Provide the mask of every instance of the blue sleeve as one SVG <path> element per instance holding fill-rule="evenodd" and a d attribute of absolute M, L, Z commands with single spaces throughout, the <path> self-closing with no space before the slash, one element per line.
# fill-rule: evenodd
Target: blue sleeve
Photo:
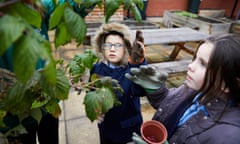
<path fill-rule="evenodd" d="M 13 71 L 13 46 L 10 46 L 2 56 L 1 54 L 0 61 L 0 68 L 3 68 L 8 70 Z"/>
<path fill-rule="evenodd" d="M 72 0 L 68 0 L 68 1 L 73 8 L 75 12 L 79 14 L 80 16 L 84 18 L 86 16 L 87 16 L 88 13 L 93 10 L 96 4 L 92 5 L 88 6 L 90 5 L 84 5 L 84 0 L 83 0 L 83 4 L 80 4 L 80 6 L 76 5 L 76 3 Z M 55 7 L 54 6 L 54 2 L 53 4 L 52 0 L 42 0 L 42 2 L 47 11 L 48 16 L 49 15 L 53 12 Z M 58 5 L 60 5 L 64 3 L 65 2 L 67 1 L 65 0 L 59 0 Z"/>

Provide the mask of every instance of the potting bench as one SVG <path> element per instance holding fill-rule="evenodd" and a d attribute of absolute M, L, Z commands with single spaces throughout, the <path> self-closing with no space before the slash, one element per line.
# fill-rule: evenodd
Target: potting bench
<path fill-rule="evenodd" d="M 165 71 L 171 74 L 172 73 L 181 73 L 186 71 L 188 64 L 192 61 L 188 59 L 186 60 L 176 60 L 177 55 L 179 54 L 181 50 L 183 50 L 192 55 L 195 53 L 194 49 L 187 47 L 186 43 L 189 42 L 195 42 L 199 44 L 209 36 L 208 34 L 197 31 L 190 28 L 184 27 L 182 28 L 172 28 L 152 29 L 146 29 L 140 30 L 143 32 L 144 40 L 144 44 L 146 45 L 165 44 L 174 45 L 174 49 L 173 49 L 168 57 L 168 61 L 150 64 L 152 66 L 158 71 Z M 136 31 L 137 30 L 131 30 L 132 34 L 132 39 L 134 39 Z"/>
<path fill-rule="evenodd" d="M 194 54 L 194 50 L 191 49 L 185 45 L 188 42 L 194 42 L 199 43 L 207 38 L 209 35 L 192 29 L 190 28 L 184 27 L 182 28 L 172 28 L 152 29 L 146 29 L 140 30 L 143 32 L 144 40 L 144 44 L 146 45 L 165 44 L 174 45 L 175 47 L 169 56 L 169 59 L 167 60 L 174 61 L 181 50 L 183 50 L 193 55 Z M 132 39 L 134 39 L 136 31 L 137 30 L 131 30 L 132 35 Z"/>

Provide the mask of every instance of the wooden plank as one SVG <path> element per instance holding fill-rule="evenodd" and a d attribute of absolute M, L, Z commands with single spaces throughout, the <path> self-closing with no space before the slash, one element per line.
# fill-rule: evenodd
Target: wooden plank
<path fill-rule="evenodd" d="M 172 28 L 154 29 L 143 29 L 141 30 L 143 33 L 145 45 L 164 44 L 172 44 L 182 42 L 201 41 L 206 39 L 209 35 L 192 29 L 190 28 L 184 27 L 182 28 Z M 93 31 L 88 31 L 86 35 L 91 37 L 91 40 L 94 35 L 95 35 L 95 32 Z M 131 39 L 134 40 L 136 32 L 136 30 L 130 30 L 131 35 Z"/>
<path fill-rule="evenodd" d="M 141 30 L 143 33 L 145 45 L 162 44 L 171 44 L 183 42 L 200 41 L 205 40 L 209 35 L 186 27 L 183 27 L 179 28 L 171 28 L 155 29 L 151 29 Z M 133 40 L 134 39 L 136 31 L 137 30 L 131 30 L 131 35 Z"/>
<path fill-rule="evenodd" d="M 173 61 L 163 62 L 157 63 L 147 64 L 153 67 L 158 71 L 161 72 L 159 71 L 164 71 L 170 74 L 173 73 L 177 73 L 186 72 L 187 70 L 188 65 L 191 63 L 191 60 L 188 59 L 186 60 Z"/>

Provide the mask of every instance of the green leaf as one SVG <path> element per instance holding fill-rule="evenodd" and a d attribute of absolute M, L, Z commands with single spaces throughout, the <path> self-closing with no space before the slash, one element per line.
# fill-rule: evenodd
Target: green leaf
<path fill-rule="evenodd" d="M 27 134 L 27 131 L 25 127 L 21 124 L 18 125 L 6 133 L 4 134 L 7 135 L 11 135 L 12 132 L 17 132 L 21 134 Z"/>
<path fill-rule="evenodd" d="M 68 67 L 70 75 L 73 79 L 74 82 L 78 82 L 81 76 L 83 76 L 87 70 L 90 70 L 93 66 L 94 62 L 95 64 L 97 60 L 97 58 L 96 54 L 91 51 L 90 49 L 86 49 L 83 54 L 79 54 L 75 55 L 73 60 L 70 61 L 67 67 Z"/>
<path fill-rule="evenodd" d="M 55 40 L 54 40 L 56 48 L 57 48 L 62 45 L 64 45 L 70 42 L 71 40 L 71 36 L 67 29 L 66 24 L 62 22 L 62 23 L 58 25 L 56 31 L 55 36 Z"/>
<path fill-rule="evenodd" d="M 3 120 L 7 113 L 6 111 L 0 110 L 0 128 L 5 127 L 6 127 L 6 126 Z"/>
<path fill-rule="evenodd" d="M 102 113 L 105 113 L 109 111 L 114 105 L 115 95 L 111 90 L 112 89 L 106 88 L 102 88 L 101 90 L 103 94 L 102 97 Z"/>
<path fill-rule="evenodd" d="M 82 56 L 82 62 L 85 68 L 86 66 L 88 69 L 92 69 L 93 65 L 94 64 L 95 64 L 98 58 L 97 58 L 96 54 L 93 53 L 90 49 L 86 49 L 84 52 L 84 54 Z"/>
<path fill-rule="evenodd" d="M 7 48 L 9 48 L 11 44 L 19 38 L 22 34 L 22 33 L 26 27 L 26 25 L 21 19 L 6 15 L 2 17 L 0 17 L 0 32 L 1 36 L 0 41 L 1 45 L 0 46 L 0 55 L 1 55 L 5 52 Z"/>
<path fill-rule="evenodd" d="M 17 3 L 16 3 L 7 7 L 6 6 L 4 10 L 3 8 L 4 13 L 6 13 L 13 16 L 22 18 L 23 19 L 29 24 L 37 28 L 41 28 L 42 17 L 41 16 L 39 12 L 38 12 L 34 9 L 22 3 L 23 2 L 19 2 Z"/>
<path fill-rule="evenodd" d="M 52 29 L 57 26 L 60 22 L 63 16 L 64 11 L 65 7 L 66 9 L 67 3 L 63 3 L 65 4 L 61 4 L 60 6 L 57 6 L 53 13 L 51 15 L 49 22 L 49 29 Z"/>
<path fill-rule="evenodd" d="M 130 10 L 133 15 L 138 22 L 141 22 L 142 19 L 141 16 L 139 9 L 139 8 L 142 9 L 143 9 L 144 5 L 143 6 L 143 1 L 141 0 L 123 0 L 123 8 L 126 10 Z"/>
<path fill-rule="evenodd" d="M 85 71 L 85 69 L 82 64 L 79 64 L 78 61 L 75 61 L 77 56 L 76 55 L 74 60 L 69 62 L 68 67 L 69 67 L 69 71 L 70 75 L 74 76 L 75 75 L 80 75 L 84 73 Z"/>
<path fill-rule="evenodd" d="M 143 9 L 144 6 L 143 1 L 144 0 L 130 0 L 141 9 Z"/>
<path fill-rule="evenodd" d="M 101 95 L 102 95 L 100 90 L 98 90 L 96 91 L 88 92 L 84 98 L 84 102 L 83 102 L 85 106 L 85 111 L 87 116 L 92 122 L 97 119 L 97 117 L 101 115 L 102 109 L 102 102 Z"/>
<path fill-rule="evenodd" d="M 13 55 L 14 59 L 13 63 L 14 65 L 14 71 L 16 75 L 16 76 L 20 81 L 25 83 L 32 75 L 36 67 L 36 65 L 38 58 L 40 58 L 41 53 L 40 51 L 43 46 L 44 48 L 44 45 L 38 41 L 35 36 L 34 38 L 31 33 L 37 33 L 33 31 L 31 31 L 26 35 L 24 35 L 14 43 L 14 51 Z M 25 65 L 26 65 L 26 67 L 22 67 Z"/>
<path fill-rule="evenodd" d="M 112 15 L 118 10 L 116 9 L 119 9 L 121 3 L 118 2 L 120 1 L 112 0 L 106 0 L 105 3 L 105 13 L 106 11 L 105 16 L 105 22 L 107 23 Z"/>
<path fill-rule="evenodd" d="M 133 6 L 130 8 L 132 9 L 130 9 L 133 14 L 135 18 L 138 22 L 141 22 L 142 18 L 139 10 L 137 6 L 133 3 Z"/>
<path fill-rule="evenodd" d="M 39 108 L 45 105 L 49 100 L 49 98 L 47 99 L 48 98 L 41 100 L 41 98 L 39 99 L 35 99 L 33 103 L 32 104 L 31 108 L 35 109 L 33 108 Z"/>
<path fill-rule="evenodd" d="M 84 99 L 85 111 L 87 116 L 92 122 L 97 119 L 97 118 L 103 114 L 104 114 L 110 110 L 115 104 L 116 103 L 115 98 L 116 97 L 114 93 L 110 89 L 106 87 L 101 87 L 103 88 L 98 89 L 95 91 L 91 91 L 86 93 L 86 95 Z"/>
<path fill-rule="evenodd" d="M 30 113 L 32 117 L 36 120 L 37 120 L 37 121 L 39 124 L 42 117 L 42 113 L 41 109 L 37 108 L 38 109 L 31 109 L 31 112 Z"/>
<path fill-rule="evenodd" d="M 2 110 L 9 111 L 7 112 L 11 111 L 11 108 L 15 106 L 17 103 L 18 102 L 22 100 L 24 96 L 25 90 L 25 89 L 24 85 L 18 82 L 16 83 L 11 87 L 7 93 L 7 95 L 5 95 L 4 99 L 0 101 L 0 109 Z"/>
<path fill-rule="evenodd" d="M 56 92 L 57 98 L 63 100 L 68 98 L 68 96 L 70 88 L 69 80 L 65 75 L 65 74 L 62 70 L 58 69 L 57 72 L 57 77 Z"/>
<path fill-rule="evenodd" d="M 92 79 L 93 81 L 93 85 L 97 87 L 95 89 L 94 91 L 92 90 L 86 93 L 86 95 L 84 99 L 85 109 L 87 117 L 92 121 L 96 120 L 98 117 L 104 114 L 110 110 L 113 106 L 117 106 L 120 104 L 121 104 L 117 97 L 115 93 L 120 92 L 121 95 L 122 90 L 117 80 L 115 80 L 110 77 L 103 77 L 99 79 L 99 78 L 96 77 Z"/>
<path fill-rule="evenodd" d="M 132 5 L 132 0 L 123 0 L 123 8 L 126 10 L 130 9 Z"/>
<path fill-rule="evenodd" d="M 61 109 L 59 105 L 57 100 L 56 99 L 52 99 L 49 103 L 47 103 L 46 107 L 45 105 L 46 110 L 50 113 L 56 118 L 58 118 L 59 117 L 61 113 Z"/>
<path fill-rule="evenodd" d="M 199 16 L 197 14 L 185 11 L 176 11 L 178 12 L 174 12 L 178 15 L 187 17 L 196 18 Z"/>
<path fill-rule="evenodd" d="M 71 9 L 69 8 L 65 8 L 64 14 L 64 18 L 68 32 L 72 35 L 71 36 L 75 38 L 79 45 L 80 44 L 83 42 L 87 31 L 87 27 L 84 21 L 81 17 L 82 16 L 80 16 Z"/>
<path fill-rule="evenodd" d="M 25 93 L 14 95 L 10 94 L 12 96 L 13 96 L 10 103 L 11 103 L 11 106 L 9 110 L 7 111 L 9 112 L 17 115 L 22 114 L 25 112 L 29 112 L 28 111 L 31 107 L 33 101 L 34 95 L 29 91 L 28 91 Z M 15 88 L 16 91 L 21 92 L 26 92 L 21 90 L 21 87 L 18 87 L 17 91 Z M 26 89 L 24 88 L 26 87 L 22 88 L 22 89 Z"/>

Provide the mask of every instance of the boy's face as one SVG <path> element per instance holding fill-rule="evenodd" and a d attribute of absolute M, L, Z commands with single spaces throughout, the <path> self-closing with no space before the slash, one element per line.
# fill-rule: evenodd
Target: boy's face
<path fill-rule="evenodd" d="M 195 90 L 199 90 L 203 83 L 206 71 L 206 70 L 210 56 L 214 46 L 210 43 L 203 43 L 199 48 L 195 58 L 188 66 L 188 69 L 185 84 L 186 82 L 187 86 Z"/>
<path fill-rule="evenodd" d="M 110 35 L 106 38 L 105 42 L 102 47 L 103 51 L 103 53 L 105 57 L 111 64 L 115 65 L 119 65 L 119 63 L 123 57 L 124 55 L 124 51 L 125 47 L 123 41 L 123 40 L 120 36 L 116 35 Z"/>

